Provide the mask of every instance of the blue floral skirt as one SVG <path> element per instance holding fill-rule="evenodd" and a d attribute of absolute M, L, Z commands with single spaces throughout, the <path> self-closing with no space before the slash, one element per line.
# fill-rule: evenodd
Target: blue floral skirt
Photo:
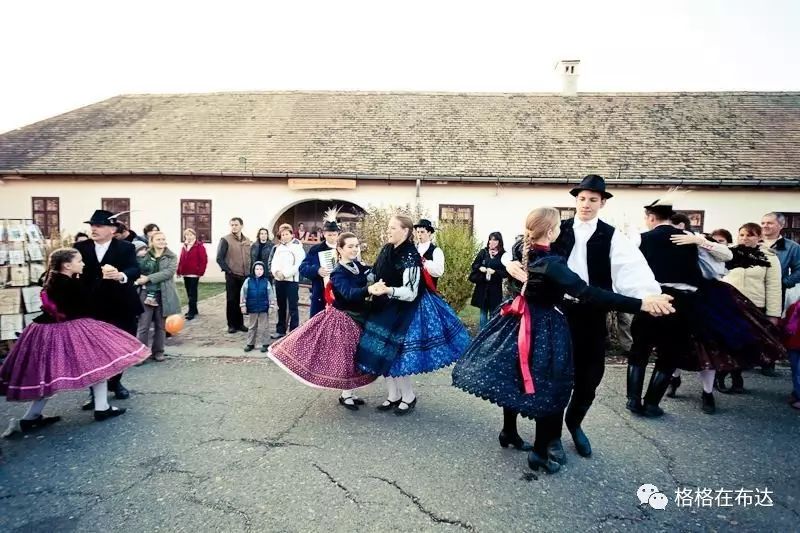
<path fill-rule="evenodd" d="M 546 308 L 533 306 L 531 310 L 531 343 L 530 366 L 535 388 L 534 394 L 525 394 L 519 363 L 518 344 L 517 340 L 520 324 L 520 316 L 496 314 L 473 341 L 466 352 L 453 369 L 452 377 L 454 386 L 500 406 L 518 411 L 521 415 L 530 418 L 554 414 L 563 410 L 569 401 L 573 385 L 573 364 L 570 332 L 566 318 L 553 307 Z"/>

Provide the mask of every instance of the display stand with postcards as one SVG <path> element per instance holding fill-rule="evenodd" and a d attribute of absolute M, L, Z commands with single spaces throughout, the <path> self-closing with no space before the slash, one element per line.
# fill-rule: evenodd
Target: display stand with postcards
<path fill-rule="evenodd" d="M 10 348 L 11 344 L 28 324 L 41 313 L 41 287 L 37 284 L 45 272 L 49 245 L 45 240 L 39 228 L 31 220 L 9 219 L 0 219 L 0 344 L 0 357 L 4 356 Z"/>

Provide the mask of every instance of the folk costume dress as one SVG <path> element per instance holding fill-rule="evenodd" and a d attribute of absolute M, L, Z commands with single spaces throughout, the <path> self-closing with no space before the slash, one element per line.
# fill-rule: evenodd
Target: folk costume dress
<path fill-rule="evenodd" d="M 44 313 L 24 330 L 0 369 L 0 394 L 5 395 L 8 401 L 29 401 L 50 397 L 61 391 L 83 389 L 119 374 L 150 356 L 150 350 L 135 337 L 108 323 L 88 318 L 87 297 L 83 282 L 59 273 L 53 273 L 49 288 L 42 290 L 42 306 Z"/>
<path fill-rule="evenodd" d="M 325 389 L 348 390 L 365 386 L 375 380 L 377 376 L 361 372 L 355 365 L 355 353 L 361 334 L 361 324 L 366 307 L 367 289 L 367 267 L 357 261 L 344 265 L 340 263 L 331 274 L 330 282 L 326 289 L 325 299 L 328 303 L 327 307 L 287 336 L 271 345 L 267 352 L 270 358 L 293 377 L 308 386 Z"/>
<path fill-rule="evenodd" d="M 472 342 L 464 355 L 455 365 L 452 376 L 454 386 L 505 408 L 517 411 L 527 418 L 542 417 L 562 412 L 568 404 L 573 385 L 573 364 L 571 336 L 566 318 L 558 307 L 565 293 L 588 305 L 607 310 L 611 309 L 629 313 L 638 313 L 641 307 L 641 300 L 628 297 L 588 285 L 566 266 L 566 259 L 544 247 L 536 245 L 529 251 L 528 266 L 529 278 L 521 295 L 519 283 L 514 280 L 509 283 L 518 296 L 502 305 L 501 312 L 495 315 Z"/>
<path fill-rule="evenodd" d="M 422 260 L 415 246 L 408 241 L 396 247 L 388 243 L 381 251 L 373 270 L 374 280 L 383 280 L 387 286 L 394 289 L 390 295 L 374 298 L 357 351 L 357 362 L 360 369 L 367 373 L 391 377 L 399 377 L 434 371 L 454 363 L 463 353 L 471 341 L 468 332 L 455 313 L 436 292 L 430 275 L 422 266 Z"/>

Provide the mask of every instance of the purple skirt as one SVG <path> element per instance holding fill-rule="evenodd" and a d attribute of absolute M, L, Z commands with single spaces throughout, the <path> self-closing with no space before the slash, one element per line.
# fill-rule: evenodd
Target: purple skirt
<path fill-rule="evenodd" d="M 373 382 L 377 376 L 366 374 L 357 369 L 355 362 L 355 354 L 362 330 L 357 323 L 344 312 L 329 306 L 287 336 L 271 345 L 268 350 L 269 357 L 290 375 L 304 384 L 312 387 L 337 390 L 345 390 L 358 388 Z"/>
<path fill-rule="evenodd" d="M 5 395 L 8 401 L 29 401 L 52 396 L 60 391 L 84 389 L 92 385 L 105 380 L 146 359 L 151 353 L 148 348 L 131 335 L 107 323 L 91 319 L 78 319 L 63 322 L 44 324 L 32 323 L 24 330 L 0 369 L 0 394 Z"/>

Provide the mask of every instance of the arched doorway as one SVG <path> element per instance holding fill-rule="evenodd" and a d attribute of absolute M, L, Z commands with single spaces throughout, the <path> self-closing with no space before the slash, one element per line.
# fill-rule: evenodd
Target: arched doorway
<path fill-rule="evenodd" d="M 277 217 L 272 229 L 273 235 L 277 234 L 280 224 L 289 223 L 296 231 L 300 223 L 304 224 L 306 230 L 312 235 L 316 232 L 317 240 L 322 238 L 321 230 L 325 213 L 328 209 L 335 208 L 339 209 L 338 222 L 344 231 L 349 231 L 359 234 L 360 225 L 366 212 L 363 208 L 351 202 L 340 200 L 323 200 L 314 199 L 299 202 L 289 207 Z"/>

